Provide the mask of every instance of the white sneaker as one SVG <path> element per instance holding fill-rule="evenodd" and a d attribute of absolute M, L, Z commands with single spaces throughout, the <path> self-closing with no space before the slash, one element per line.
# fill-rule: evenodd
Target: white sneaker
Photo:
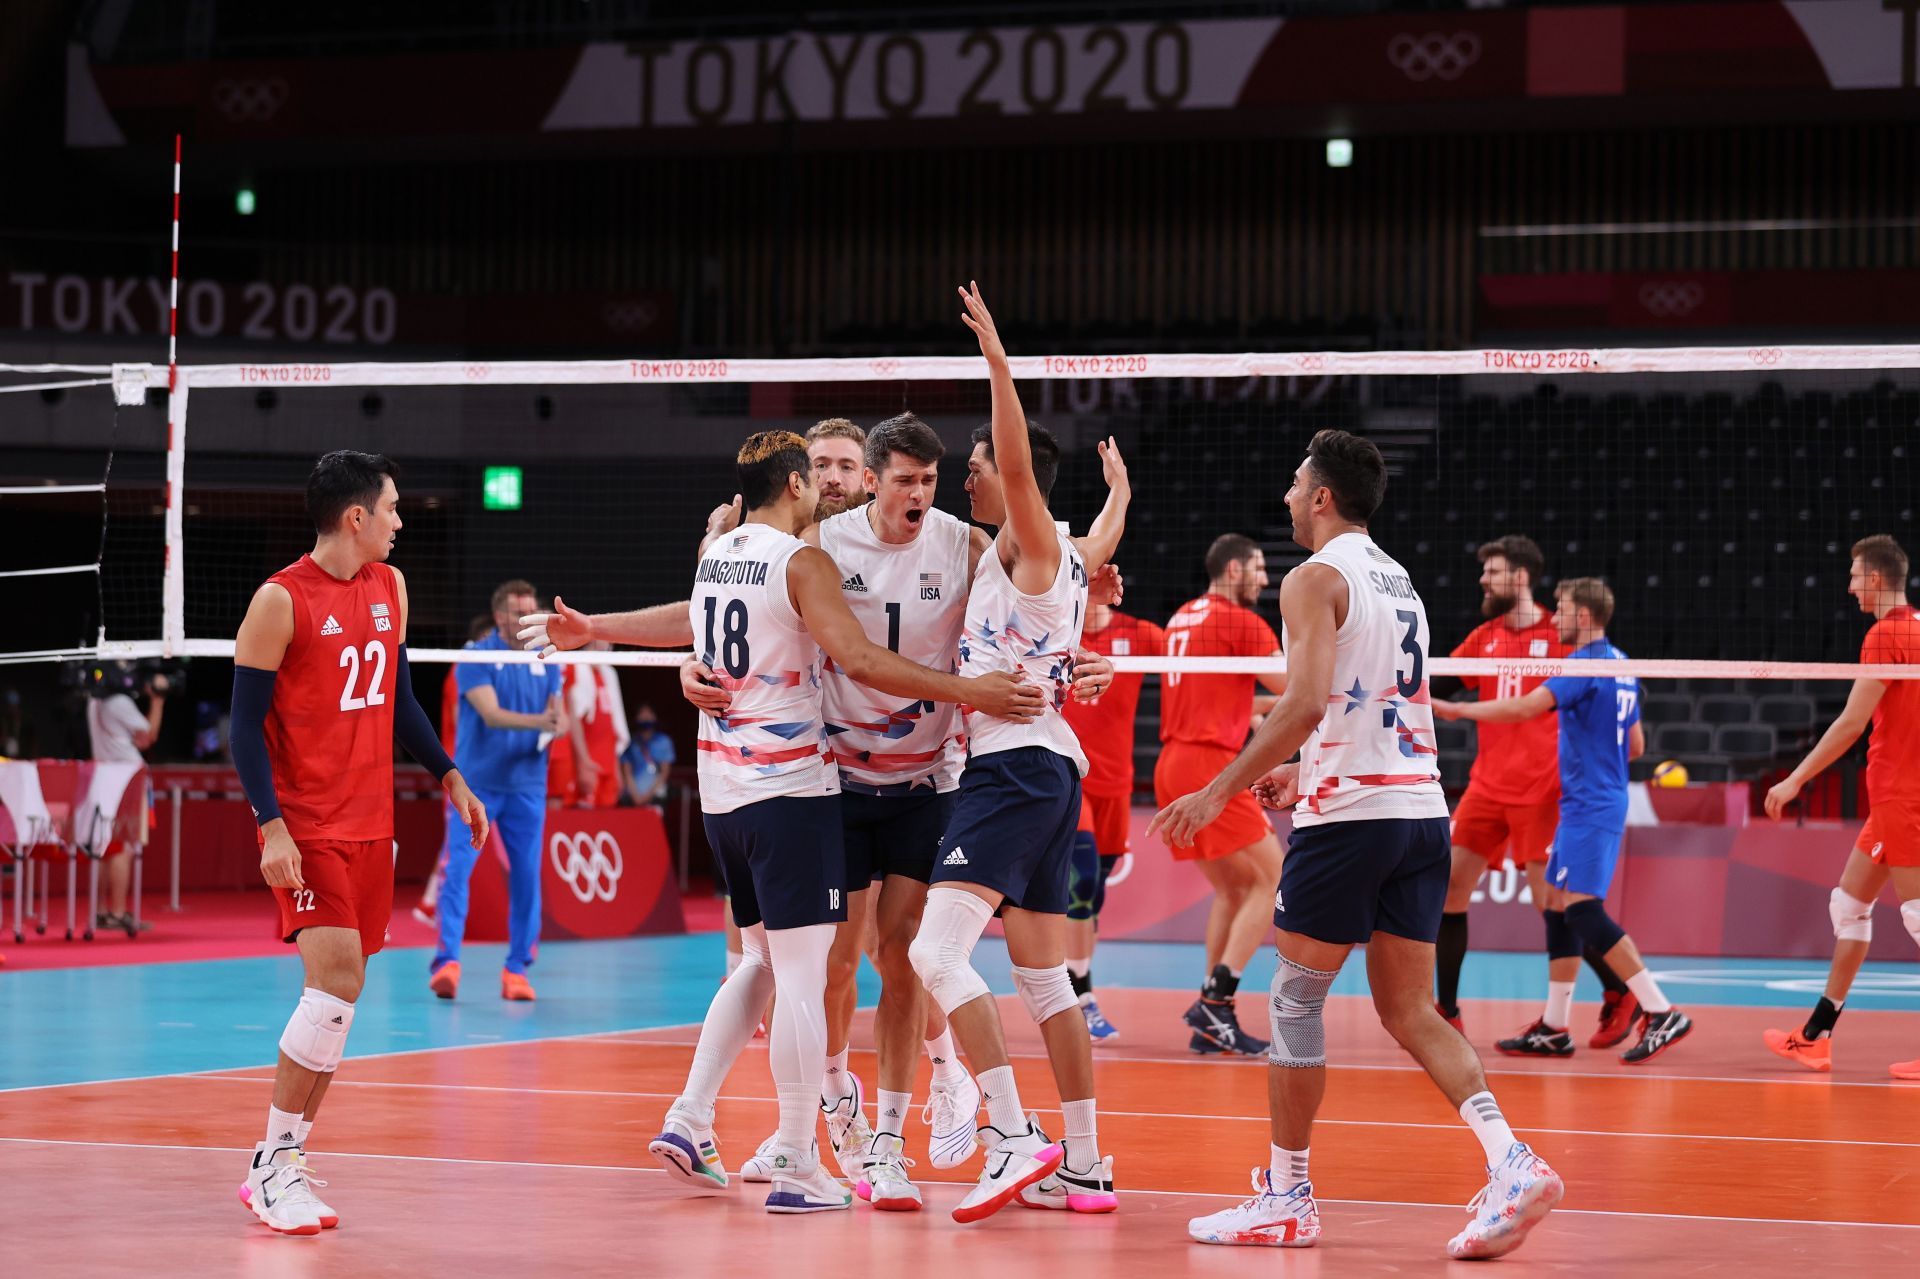
<path fill-rule="evenodd" d="M 337 1228 L 340 1219 L 338 1212 L 314 1195 L 312 1202 L 323 1229 Z M 327 1181 L 315 1177 L 303 1150 L 297 1150 L 294 1159 L 310 1188 L 327 1186 Z M 238 1187 L 238 1199 L 251 1210 L 252 1201 L 251 1178 Z"/>
<path fill-rule="evenodd" d="M 246 1183 L 242 1190 L 242 1200 L 260 1221 L 279 1234 L 316 1235 L 323 1229 L 318 1203 L 307 1184 L 299 1157 L 302 1152 L 298 1146 L 271 1146 L 264 1141 L 256 1145 Z"/>
<path fill-rule="evenodd" d="M 978 1181 L 952 1213 L 954 1220 L 964 1224 L 984 1219 L 1012 1202 L 1022 1190 L 1042 1180 L 1058 1170 L 1065 1153 L 1061 1144 L 1048 1142 L 1033 1116 L 1029 1116 L 1027 1130 L 1011 1137 L 988 1125 L 979 1130 L 981 1143 L 990 1149 Z"/>
<path fill-rule="evenodd" d="M 1481 1259 L 1497 1257 L 1518 1248 L 1532 1228 L 1541 1222 L 1565 1194 L 1562 1179 L 1523 1142 L 1515 1142 L 1499 1165 L 1488 1168 L 1489 1182 L 1467 1206 L 1472 1218 L 1468 1226 L 1448 1243 L 1448 1256 L 1457 1259 Z"/>
<path fill-rule="evenodd" d="M 873 1137 L 863 1159 L 863 1172 L 855 1186 L 855 1193 L 877 1209 L 888 1211 L 919 1211 L 923 1205 L 921 1191 L 911 1181 L 907 1171 L 915 1162 L 905 1157 L 903 1139 L 897 1135 L 881 1133 Z"/>
<path fill-rule="evenodd" d="M 978 1143 L 976 1127 L 982 1096 L 976 1081 L 970 1074 L 963 1074 L 959 1083 L 944 1085 L 935 1081 L 921 1119 L 930 1127 L 929 1148 L 930 1161 L 935 1168 L 946 1169 L 960 1166 L 971 1158 Z"/>
<path fill-rule="evenodd" d="M 822 1097 L 821 1108 L 826 1117 L 830 1144 L 843 1177 L 857 1183 L 862 1175 L 862 1161 L 875 1136 L 864 1116 L 864 1088 L 858 1076 L 849 1071 L 847 1075 L 852 1080 L 854 1092 L 849 1096 L 831 1103 Z"/>
<path fill-rule="evenodd" d="M 1107 1155 L 1085 1172 L 1076 1172 L 1064 1161 L 1057 1172 L 1020 1191 L 1017 1197 L 1022 1207 L 1040 1209 L 1064 1210 L 1087 1214 L 1113 1213 L 1119 1207 L 1112 1176 L 1113 1156 Z"/>
<path fill-rule="evenodd" d="M 764 1203 L 769 1213 L 798 1214 L 850 1208 L 853 1198 L 851 1192 L 824 1169 L 815 1144 L 804 1157 L 791 1150 L 780 1149 L 773 1155 L 772 1190 Z"/>
<path fill-rule="evenodd" d="M 762 1183 L 772 1182 L 775 1157 L 778 1149 L 778 1133 L 770 1135 L 759 1145 L 754 1154 L 742 1164 L 739 1176 L 743 1182 Z"/>
<path fill-rule="evenodd" d="M 1269 1168 L 1252 1169 L 1253 1196 L 1238 1205 L 1207 1216 L 1194 1218 L 1188 1222 L 1189 1238 L 1200 1243 L 1301 1248 L 1314 1246 L 1320 1238 L 1320 1221 L 1311 1183 L 1304 1180 L 1285 1190 L 1274 1189 Z"/>
<path fill-rule="evenodd" d="M 728 1184 L 728 1176 L 721 1159 L 709 1117 L 703 1118 L 681 1100 L 676 1100 L 669 1109 L 661 1131 L 649 1144 L 648 1150 L 672 1177 L 692 1189 L 704 1192 L 724 1190 Z"/>

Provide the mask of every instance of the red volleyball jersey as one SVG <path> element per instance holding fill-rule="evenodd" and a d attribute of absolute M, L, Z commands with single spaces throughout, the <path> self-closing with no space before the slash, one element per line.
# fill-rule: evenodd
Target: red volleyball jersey
<path fill-rule="evenodd" d="M 1134 785 L 1135 718 L 1145 675 L 1139 672 L 1118 672 L 1109 690 L 1092 702 L 1082 702 L 1070 697 L 1061 710 L 1089 759 L 1089 769 L 1081 785 L 1086 793 L 1106 797 L 1129 797 Z M 1113 610 L 1107 627 L 1100 631 L 1083 630 L 1081 643 L 1088 649 L 1109 656 L 1159 656 L 1165 651 L 1165 633 L 1157 624 Z"/>
<path fill-rule="evenodd" d="M 1517 805 L 1541 804 L 1560 795 L 1557 712 L 1516 723 L 1478 723 L 1478 750 L 1469 774 L 1469 786 L 1495 802 Z M 1474 629 L 1450 654 L 1456 658 L 1538 659 L 1563 657 L 1569 650 L 1560 641 L 1550 614 L 1528 627 L 1515 629 L 1502 618 L 1489 619 Z M 1461 681 L 1484 701 L 1523 697 L 1546 682 L 1545 674 L 1523 677 L 1517 673 L 1500 676 L 1464 676 Z"/>
<path fill-rule="evenodd" d="M 1161 738 L 1164 743 L 1181 742 L 1215 745 L 1236 752 L 1245 745 L 1249 730 L 1257 678 L 1250 674 L 1171 672 L 1162 678 Z M 1266 621 L 1250 609 L 1211 592 L 1180 607 L 1165 627 L 1165 650 L 1170 657 L 1234 656 L 1263 658 L 1281 650 L 1281 644 Z"/>
<path fill-rule="evenodd" d="M 278 672 L 265 733 L 279 803 L 290 834 L 297 840 L 364 841 L 391 840 L 394 828 L 393 735 L 400 611 L 394 571 L 383 564 L 368 564 L 346 582 L 332 576 L 307 556 L 268 579 L 285 587 L 293 601 L 294 633 Z"/>

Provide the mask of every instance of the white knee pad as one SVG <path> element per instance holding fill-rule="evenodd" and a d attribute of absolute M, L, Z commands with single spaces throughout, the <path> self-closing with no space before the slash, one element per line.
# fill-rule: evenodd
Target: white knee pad
<path fill-rule="evenodd" d="M 1035 1024 L 1040 1025 L 1059 1013 L 1076 1008 L 1078 1003 L 1066 965 L 1062 964 L 1055 967 L 1041 969 L 1012 966 L 1012 975 L 1017 992 Z"/>
<path fill-rule="evenodd" d="M 1907 930 L 1917 944 L 1920 944 L 1920 899 L 1913 899 L 1903 903 L 1901 907 L 1901 918 Z"/>
<path fill-rule="evenodd" d="M 1299 1068 L 1325 1067 L 1324 1005 L 1337 973 L 1306 968 L 1280 955 L 1271 988 L 1270 1021 L 1272 1032 L 1268 1061 L 1274 1065 Z"/>
<path fill-rule="evenodd" d="M 991 991 L 971 965 L 971 954 L 992 915 L 992 908 L 979 898 L 962 890 L 935 887 L 930 891 L 918 933 L 909 948 L 909 960 L 930 996 L 946 1015 Z"/>
<path fill-rule="evenodd" d="M 1837 940 L 1870 942 L 1872 935 L 1872 903 L 1854 898 L 1836 886 L 1832 891 L 1829 904 L 1830 916 Z"/>
<path fill-rule="evenodd" d="M 305 989 L 279 1042 L 280 1049 L 290 1059 L 304 1068 L 321 1073 L 330 1073 L 336 1070 L 343 1057 L 345 1041 L 354 1015 L 354 1005 L 310 986 Z"/>

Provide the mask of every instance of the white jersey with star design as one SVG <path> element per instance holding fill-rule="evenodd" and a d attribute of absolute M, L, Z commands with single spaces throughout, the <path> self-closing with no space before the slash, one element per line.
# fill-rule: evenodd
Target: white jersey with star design
<path fill-rule="evenodd" d="M 1072 760 L 1081 776 L 1087 774 L 1087 759 L 1061 710 L 1070 695 L 1074 657 L 1086 611 L 1088 576 L 1080 554 L 1066 534 L 1064 524 L 1056 524 L 1060 564 L 1045 594 L 1029 596 L 1018 591 L 1002 565 L 997 543 L 981 556 L 971 585 L 960 644 L 960 674 L 971 677 L 993 672 L 1018 672 L 1047 696 L 1047 706 L 1036 720 L 1019 724 L 968 710 L 966 717 L 970 758 L 1036 745 Z"/>
<path fill-rule="evenodd" d="M 1333 682 L 1325 714 L 1301 751 L 1300 796 L 1292 821 L 1300 827 L 1343 821 L 1447 817 L 1448 809 L 1440 782 L 1427 668 L 1429 631 L 1424 607 L 1405 570 L 1361 531 L 1336 537 L 1304 563 L 1325 565 L 1339 572 L 1348 586 L 1348 614 L 1336 633 Z M 1292 649 L 1283 625 L 1283 646 Z"/>

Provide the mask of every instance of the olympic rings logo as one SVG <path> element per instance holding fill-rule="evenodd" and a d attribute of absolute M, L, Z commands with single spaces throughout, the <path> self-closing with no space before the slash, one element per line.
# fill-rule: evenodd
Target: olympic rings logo
<path fill-rule="evenodd" d="M 620 333 L 630 333 L 650 328 L 657 317 L 657 309 L 653 303 L 645 301 L 608 302 L 602 310 L 603 319 L 608 328 Z"/>
<path fill-rule="evenodd" d="M 1756 348 L 1748 350 L 1749 358 L 1756 364 L 1764 366 L 1777 365 L 1783 357 L 1783 352 L 1778 348 Z"/>
<path fill-rule="evenodd" d="M 618 842 L 609 831 L 580 833 L 555 832 L 550 839 L 549 856 L 556 874 L 564 881 L 577 899 L 583 904 L 595 901 L 610 902 L 615 898 L 624 867 L 623 856 Z"/>
<path fill-rule="evenodd" d="M 266 80 L 242 80 L 224 79 L 213 84 L 212 95 L 214 104 L 228 120 L 237 121 L 267 122 L 275 116 L 289 96 L 289 87 L 283 79 L 274 77 Z"/>
<path fill-rule="evenodd" d="M 1649 282 L 1641 285 L 1638 296 L 1641 305 L 1651 315 L 1670 318 L 1684 316 L 1696 309 L 1705 300 L 1705 290 L 1699 283 L 1690 281 L 1667 281 L 1663 282 Z"/>
<path fill-rule="evenodd" d="M 476 381 L 485 380 L 491 376 L 491 364 L 480 363 L 466 364 L 464 371 L 467 378 Z"/>
<path fill-rule="evenodd" d="M 877 376 L 884 377 L 889 377 L 899 372 L 901 365 L 900 361 L 896 359 L 876 359 L 869 362 L 870 372 Z"/>
<path fill-rule="evenodd" d="M 1411 81 L 1422 82 L 1436 77 L 1445 81 L 1456 80 L 1481 57 L 1481 42 L 1472 32 L 1457 32 L 1450 35 L 1431 32 L 1419 36 L 1403 33 L 1392 38 L 1385 49 L 1388 61 Z"/>

